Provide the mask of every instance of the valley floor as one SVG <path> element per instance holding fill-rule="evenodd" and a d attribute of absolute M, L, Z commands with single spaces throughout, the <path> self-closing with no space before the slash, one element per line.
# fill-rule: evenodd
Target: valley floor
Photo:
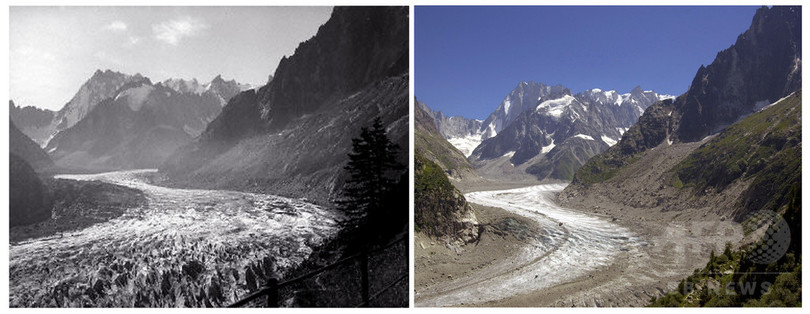
<path fill-rule="evenodd" d="M 556 184 L 516 187 L 524 184 L 495 183 L 488 186 L 503 190 L 466 193 L 466 198 L 472 203 L 482 224 L 496 222 L 503 217 L 513 217 L 532 227 L 533 236 L 521 240 L 512 233 L 485 228 L 480 242 L 459 250 L 438 245 L 421 246 L 430 240 L 418 234 L 415 242 L 416 306 L 646 306 L 652 296 L 658 296 L 677 287 L 678 282 L 706 263 L 710 250 L 721 251 L 725 242 L 741 238 L 735 224 L 718 217 L 693 217 L 686 213 L 647 211 L 606 203 L 592 204 L 578 203 L 573 209 L 557 206 L 555 195 L 565 186 Z M 467 191 L 488 190 L 484 185 L 462 187 Z"/>

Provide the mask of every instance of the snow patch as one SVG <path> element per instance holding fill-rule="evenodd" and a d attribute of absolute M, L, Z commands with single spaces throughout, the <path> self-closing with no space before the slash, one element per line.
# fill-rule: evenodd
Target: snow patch
<path fill-rule="evenodd" d="M 547 108 L 547 113 L 552 116 L 559 118 L 567 107 L 576 99 L 570 95 L 566 95 L 558 99 L 548 100 L 543 102 L 536 107 L 536 111 L 540 111 L 542 109 Z"/>
<path fill-rule="evenodd" d="M 601 137 L 602 141 L 610 146 L 617 144 L 617 141 L 605 135 L 602 135 Z"/>
<path fill-rule="evenodd" d="M 767 100 L 763 100 L 757 101 L 754 105 L 754 111 L 758 111 L 764 108 L 770 104 L 770 102 L 766 99 Z"/>
<path fill-rule="evenodd" d="M 449 138 L 448 142 L 461 152 L 465 157 L 469 157 L 477 146 L 482 142 L 481 136 L 476 134 L 472 134 L 464 137 L 457 137 Z"/>
<path fill-rule="evenodd" d="M 492 121 L 489 125 L 488 127 L 489 131 L 490 137 L 494 137 L 496 136 L 498 132 L 495 129 L 495 121 Z"/>
<path fill-rule="evenodd" d="M 507 157 L 511 158 L 513 155 L 514 157 L 514 155 L 516 151 L 510 151 L 506 153 L 501 157 Z"/>
<path fill-rule="evenodd" d="M 552 139 L 550 144 L 541 148 L 541 153 L 545 154 L 549 152 L 555 147 L 554 140 Z"/>
<path fill-rule="evenodd" d="M 793 92 L 793 93 L 781 98 L 776 101 L 771 103 L 767 103 L 768 101 L 766 100 L 760 101 L 755 104 L 755 108 L 754 111 L 756 112 L 761 111 L 770 107 L 794 95 L 797 92 Z M 762 102 L 766 102 L 766 104 L 760 107 L 760 103 Z"/>
<path fill-rule="evenodd" d="M 504 102 L 503 101 L 505 115 L 507 115 L 509 114 L 509 110 L 511 106 L 511 101 L 509 96 L 508 95 Z"/>
<path fill-rule="evenodd" d="M 587 140 L 595 141 L 594 138 L 588 135 L 582 134 L 579 134 L 572 136 L 575 137 Z"/>
<path fill-rule="evenodd" d="M 661 101 L 669 99 L 673 99 L 673 101 L 676 97 L 676 96 L 664 94 L 659 94 L 658 96 L 658 100 Z"/>

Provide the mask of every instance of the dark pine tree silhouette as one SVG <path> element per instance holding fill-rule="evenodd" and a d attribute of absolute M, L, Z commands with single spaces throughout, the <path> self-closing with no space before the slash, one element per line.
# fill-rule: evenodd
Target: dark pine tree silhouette
<path fill-rule="evenodd" d="M 348 154 L 349 162 L 344 168 L 350 176 L 344 186 L 341 197 L 338 203 L 339 207 L 352 218 L 352 222 L 366 232 L 375 232 L 381 230 L 387 226 L 391 216 L 400 216 L 390 212 L 401 207 L 399 206 L 390 206 L 391 192 L 395 191 L 404 166 L 398 163 L 396 159 L 399 146 L 390 141 L 379 117 L 377 117 L 370 128 L 362 126 L 360 137 L 352 139 L 353 150 Z"/>

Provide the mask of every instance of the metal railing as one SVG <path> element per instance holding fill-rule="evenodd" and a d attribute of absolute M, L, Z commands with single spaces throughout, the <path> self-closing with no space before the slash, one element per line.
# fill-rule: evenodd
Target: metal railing
<path fill-rule="evenodd" d="M 383 251 L 399 243 L 408 240 L 406 235 L 374 249 L 365 249 L 359 253 L 344 258 L 318 269 L 291 279 L 280 282 L 278 278 L 269 278 L 264 286 L 258 290 L 235 302 L 229 305 L 228 308 L 238 307 L 242 307 L 262 298 L 266 298 L 267 307 L 280 307 L 279 291 L 284 288 L 314 277 L 326 271 L 333 269 L 357 259 L 360 261 L 361 285 L 361 292 L 362 302 L 354 307 L 365 307 L 369 306 L 371 301 L 375 299 L 401 282 L 407 280 L 408 277 L 407 264 L 405 273 L 378 291 L 370 295 L 369 286 L 369 275 L 368 258 L 371 254 Z M 405 260 L 408 260 L 407 255 Z"/>

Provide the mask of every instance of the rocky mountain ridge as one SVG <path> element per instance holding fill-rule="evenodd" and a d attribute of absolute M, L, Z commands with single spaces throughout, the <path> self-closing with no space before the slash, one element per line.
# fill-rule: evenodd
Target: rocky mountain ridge
<path fill-rule="evenodd" d="M 401 147 L 402 163 L 407 163 L 408 113 L 408 9 L 400 7 L 336 7 L 328 21 L 321 26 L 314 37 L 300 44 L 292 56 L 283 58 L 269 84 L 261 88 L 240 93 L 231 100 L 197 140 L 179 150 L 160 168 L 174 184 L 185 186 L 216 187 L 263 192 L 294 197 L 304 197 L 320 203 L 330 202 L 343 185 L 342 168 L 346 161 L 352 137 L 358 135 L 361 126 L 369 126 L 375 117 L 380 116 L 390 138 Z"/>
<path fill-rule="evenodd" d="M 483 176 L 498 178 L 503 173 L 511 173 L 515 175 L 509 179 L 534 177 L 539 180 L 554 180 L 567 181 L 572 179 L 574 172 L 592 156 L 604 151 L 620 139 L 624 131 L 634 124 L 645 109 L 654 103 L 671 97 L 636 87 L 629 93 L 621 94 L 615 91 L 604 91 L 600 89 L 593 89 L 577 94 L 562 86 L 552 87 L 522 82 L 506 99 L 498 110 L 513 106 L 505 106 L 514 95 L 531 95 L 529 87 L 537 86 L 549 92 L 540 95 L 532 110 L 525 110 L 493 136 L 483 141 L 468 157 Z M 490 123 L 488 129 L 496 130 L 495 124 Z"/>
<path fill-rule="evenodd" d="M 59 132 L 48 142 L 46 149 L 56 162 L 57 166 L 68 171 L 101 171 L 140 168 L 156 168 L 177 148 L 188 143 L 203 132 L 209 122 L 221 112 L 221 95 L 214 93 L 210 89 L 200 93 L 182 89 L 178 90 L 161 83 L 153 84 L 148 78 L 136 76 L 117 90 L 113 95 L 94 105 L 92 110 L 73 126 Z"/>
<path fill-rule="evenodd" d="M 577 172 L 572 183 L 576 185 L 587 185 L 607 180 L 619 170 L 631 164 L 648 151 L 664 143 L 694 142 L 699 141 L 746 116 L 759 110 L 764 106 L 797 90 L 801 85 L 801 39 L 800 34 L 801 8 L 775 6 L 758 9 L 748 30 L 737 38 L 737 42 L 729 48 L 719 53 L 712 64 L 700 67 L 688 91 L 674 100 L 661 102 L 648 109 L 635 125 L 626 132 L 619 143 L 603 153 L 593 158 Z M 766 84 L 759 84 L 764 78 L 769 78 Z"/>

